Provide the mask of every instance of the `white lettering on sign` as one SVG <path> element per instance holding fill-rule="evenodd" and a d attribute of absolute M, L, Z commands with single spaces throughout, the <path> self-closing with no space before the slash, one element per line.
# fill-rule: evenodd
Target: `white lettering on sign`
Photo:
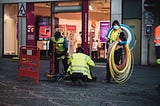
<path fill-rule="evenodd" d="M 104 24 L 100 24 L 103 26 L 110 25 L 107 23 L 102 23 Z"/>
<path fill-rule="evenodd" d="M 87 41 L 87 13 L 85 13 L 85 39 L 84 37 L 86 43 Z"/>

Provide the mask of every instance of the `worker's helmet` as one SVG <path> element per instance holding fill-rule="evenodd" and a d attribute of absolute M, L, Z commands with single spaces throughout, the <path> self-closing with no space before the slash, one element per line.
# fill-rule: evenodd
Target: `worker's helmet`
<path fill-rule="evenodd" d="M 78 53 L 83 53 L 84 51 L 83 47 L 78 47 L 76 51 Z"/>
<path fill-rule="evenodd" d="M 56 34 L 53 36 L 57 37 L 60 37 L 61 35 L 62 34 L 58 31 L 54 33 Z"/>

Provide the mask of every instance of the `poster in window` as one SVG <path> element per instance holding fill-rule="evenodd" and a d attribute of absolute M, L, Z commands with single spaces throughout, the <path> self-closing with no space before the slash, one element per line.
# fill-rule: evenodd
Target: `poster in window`
<path fill-rule="evenodd" d="M 41 40 L 45 39 L 49 39 L 51 35 L 51 27 L 49 26 L 40 26 L 39 29 L 39 39 Z"/>
<path fill-rule="evenodd" d="M 107 34 L 110 27 L 110 22 L 105 21 L 101 21 L 100 24 L 100 42 L 105 43 L 106 42 L 105 37 Z"/>

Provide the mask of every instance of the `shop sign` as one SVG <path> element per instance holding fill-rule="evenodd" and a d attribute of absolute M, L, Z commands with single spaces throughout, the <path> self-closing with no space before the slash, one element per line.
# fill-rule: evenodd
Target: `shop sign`
<path fill-rule="evenodd" d="M 87 54 L 88 54 L 88 2 L 90 1 L 86 0 L 83 0 L 83 1 L 82 5 L 83 3 L 82 8 L 83 6 L 82 11 L 82 24 L 83 22 L 82 27 L 82 46 L 84 49 L 84 53 Z"/>
<path fill-rule="evenodd" d="M 34 3 L 27 3 L 27 40 L 26 44 L 31 46 L 35 46 L 36 43 L 35 38 L 35 29 L 34 14 Z"/>
<path fill-rule="evenodd" d="M 76 25 L 66 25 L 67 32 L 68 31 L 74 31 L 76 34 Z"/>

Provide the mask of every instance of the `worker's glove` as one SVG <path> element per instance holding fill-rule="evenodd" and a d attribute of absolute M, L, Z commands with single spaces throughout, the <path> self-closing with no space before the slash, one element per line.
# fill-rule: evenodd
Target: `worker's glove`
<path fill-rule="evenodd" d="M 126 41 L 122 41 L 118 43 L 120 45 L 124 45 L 128 42 Z"/>
<path fill-rule="evenodd" d="M 59 58 L 64 59 L 65 59 L 65 56 L 62 56 Z"/>
<path fill-rule="evenodd" d="M 110 38 L 106 37 L 105 38 L 108 43 L 110 40 Z"/>

